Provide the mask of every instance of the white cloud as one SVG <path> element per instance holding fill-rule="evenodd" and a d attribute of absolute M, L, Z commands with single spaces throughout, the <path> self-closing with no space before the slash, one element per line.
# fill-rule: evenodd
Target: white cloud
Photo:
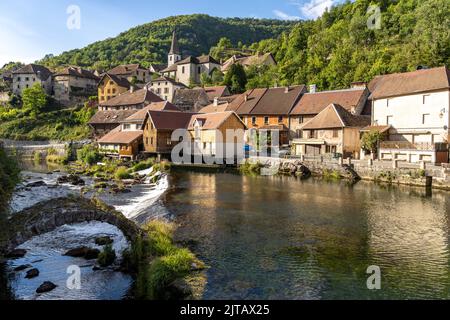
<path fill-rule="evenodd" d="M 339 2 L 339 0 L 310 0 L 309 2 L 305 3 L 300 3 L 294 0 L 290 3 L 298 7 L 303 16 L 306 18 L 314 19 L 321 16 L 325 11 L 328 7 L 328 9 Z"/>
<path fill-rule="evenodd" d="M 289 15 L 286 13 L 282 11 L 278 10 L 273 10 L 273 12 L 279 19 L 286 20 L 300 20 L 300 17 L 298 16 L 293 16 Z"/>

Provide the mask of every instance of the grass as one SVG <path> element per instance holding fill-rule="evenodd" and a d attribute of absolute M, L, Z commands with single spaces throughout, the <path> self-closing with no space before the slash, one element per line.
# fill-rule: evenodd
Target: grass
<path fill-rule="evenodd" d="M 153 158 L 142 161 L 134 165 L 131 169 L 131 170 L 133 173 L 145 170 L 150 168 L 154 166 L 155 164 L 155 159 L 151 159 Z"/>
<path fill-rule="evenodd" d="M 190 275 L 195 264 L 198 269 L 204 268 L 204 264 L 197 259 L 194 254 L 187 249 L 177 247 L 173 241 L 173 233 L 176 227 L 172 224 L 167 222 L 157 220 L 149 223 L 143 227 L 145 237 L 137 239 L 132 245 L 131 251 L 124 255 L 127 266 L 136 272 L 136 281 L 135 296 L 139 299 L 169 299 L 167 289 L 173 281 Z"/>
<path fill-rule="evenodd" d="M 259 175 L 261 174 L 261 170 L 264 166 L 258 161 L 257 163 L 252 163 L 248 161 L 245 162 L 245 163 L 239 166 L 239 170 L 241 173 L 241 174 L 254 176 L 255 175 Z"/>
<path fill-rule="evenodd" d="M 118 168 L 117 169 L 114 176 L 115 176 L 116 179 L 119 180 L 131 179 L 132 177 L 133 176 L 129 173 L 129 169 L 126 167 L 122 166 Z"/>
<path fill-rule="evenodd" d="M 327 179 L 328 180 L 340 180 L 342 177 L 339 171 L 335 170 L 325 169 L 323 172 L 323 178 Z"/>

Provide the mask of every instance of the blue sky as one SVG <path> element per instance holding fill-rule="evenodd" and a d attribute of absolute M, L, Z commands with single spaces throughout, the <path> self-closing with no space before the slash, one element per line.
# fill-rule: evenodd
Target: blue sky
<path fill-rule="evenodd" d="M 93 42 L 114 36 L 134 26 L 169 16 L 182 14 L 203 13 L 223 17 L 243 17 L 272 18 L 290 20 L 316 18 L 328 7 L 342 0 L 190 0 L 131 0 L 127 1 L 111 0 L 1 0 L 0 5 L 0 37 L 2 45 L 0 47 L 0 67 L 5 63 L 12 61 L 32 62 L 49 53 L 58 54 L 64 51 L 85 46 Z M 80 7 L 81 28 L 70 30 L 67 26 L 68 17 L 67 8 L 72 5 Z"/>

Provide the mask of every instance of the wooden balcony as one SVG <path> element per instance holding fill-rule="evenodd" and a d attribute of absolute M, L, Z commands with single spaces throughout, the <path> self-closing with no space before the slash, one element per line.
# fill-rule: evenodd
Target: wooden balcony
<path fill-rule="evenodd" d="M 384 141 L 380 143 L 380 148 L 383 149 L 409 150 L 426 151 L 447 151 L 448 149 L 448 144 L 444 143 L 412 143 L 408 141 Z"/>

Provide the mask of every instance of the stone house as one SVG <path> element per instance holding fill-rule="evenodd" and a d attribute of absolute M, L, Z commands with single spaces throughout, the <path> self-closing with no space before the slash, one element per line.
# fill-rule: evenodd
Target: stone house
<path fill-rule="evenodd" d="M 183 84 L 178 82 L 170 78 L 165 76 L 162 76 L 152 81 L 151 86 L 151 91 L 156 94 L 160 97 L 165 100 L 173 103 L 174 96 L 175 92 L 176 91 L 180 89 L 184 89 L 188 88 Z"/>
<path fill-rule="evenodd" d="M 45 67 L 40 65 L 33 64 L 29 64 L 17 70 L 12 73 L 13 80 L 13 93 L 17 95 L 21 95 L 24 89 L 32 87 L 35 83 L 39 83 L 47 94 L 51 95 L 53 90 L 52 75 L 51 71 Z"/>
<path fill-rule="evenodd" d="M 206 92 L 203 88 L 198 88 L 194 89 L 179 89 L 175 91 L 172 103 L 177 106 L 181 110 L 187 112 L 197 112 L 204 107 L 210 104 L 209 98 Z"/>
<path fill-rule="evenodd" d="M 361 150 L 360 139 L 360 130 L 370 124 L 370 116 L 354 115 L 345 108 L 337 104 L 331 104 L 312 119 L 305 123 L 302 128 L 302 137 L 293 141 L 293 150 L 295 155 L 340 155 L 344 158 L 352 157 L 358 159 Z"/>
<path fill-rule="evenodd" d="M 111 75 L 114 75 L 122 79 L 125 79 L 132 83 L 136 82 L 137 83 L 145 84 L 151 82 L 152 73 L 150 70 L 143 67 L 138 64 L 130 64 L 126 65 L 121 65 L 114 68 L 106 72 Z"/>
<path fill-rule="evenodd" d="M 221 70 L 224 74 L 228 71 L 232 65 L 237 64 L 241 65 L 245 68 L 249 68 L 251 66 L 276 66 L 277 62 L 271 53 L 262 54 L 258 54 L 254 55 L 234 55 L 229 59 L 222 64 Z"/>
<path fill-rule="evenodd" d="M 71 103 L 76 103 L 83 102 L 87 97 L 96 95 L 97 85 L 99 78 L 90 71 L 77 67 L 67 67 L 60 72 L 53 74 L 53 90 L 55 99 L 61 103 L 67 105 Z"/>
<path fill-rule="evenodd" d="M 450 113 L 450 71 L 446 66 L 437 68 L 416 70 L 412 72 L 391 74 L 375 77 L 368 86 L 371 92 L 370 100 L 372 109 L 372 126 L 389 127 L 386 141 L 381 142 L 378 155 L 381 160 L 396 160 L 416 163 L 420 162 L 439 163 L 448 163 L 449 159 Z"/>

